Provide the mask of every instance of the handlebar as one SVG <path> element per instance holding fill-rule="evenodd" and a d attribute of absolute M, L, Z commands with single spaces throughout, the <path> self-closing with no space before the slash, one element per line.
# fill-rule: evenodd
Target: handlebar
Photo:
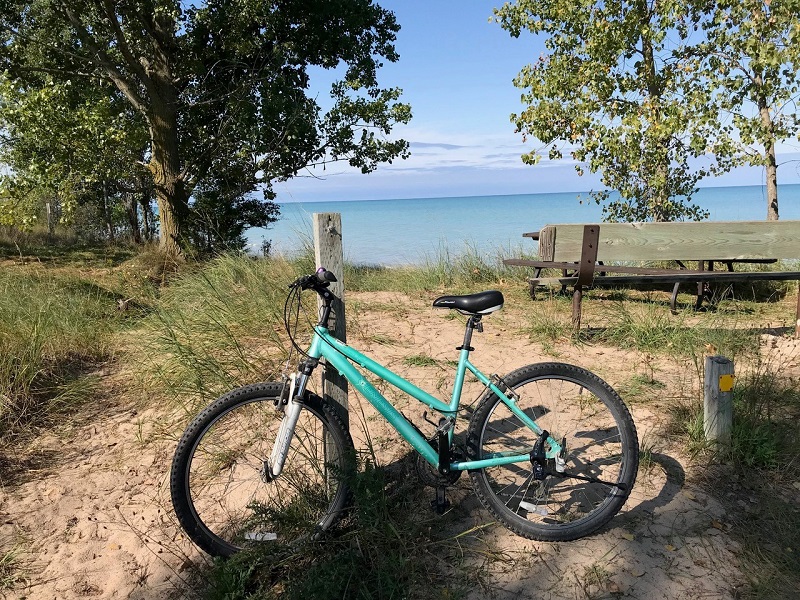
<path fill-rule="evenodd" d="M 298 288 L 302 291 L 311 289 L 315 291 L 320 297 L 323 302 L 323 309 L 319 320 L 318 325 L 327 328 L 332 311 L 332 306 L 337 297 L 328 289 L 331 283 L 338 281 L 334 274 L 321 266 L 314 274 L 300 277 L 290 284 L 289 288 L 294 290 Z M 287 300 L 287 305 L 293 294 L 291 291 Z M 287 323 L 287 332 L 289 327 Z"/>
<path fill-rule="evenodd" d="M 330 283 L 338 281 L 337 280 L 334 274 L 323 267 L 320 267 L 314 274 L 303 276 L 297 279 L 288 286 L 291 288 L 299 287 L 303 290 L 313 289 L 319 291 L 325 288 L 329 287 Z"/>

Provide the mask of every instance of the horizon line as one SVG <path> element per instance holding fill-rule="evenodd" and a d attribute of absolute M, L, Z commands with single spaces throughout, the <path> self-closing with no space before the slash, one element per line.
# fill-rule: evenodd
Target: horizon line
<path fill-rule="evenodd" d="M 444 196 L 413 196 L 389 198 L 352 199 L 324 200 L 292 200 L 280 201 L 276 199 L 274 202 L 279 205 L 284 204 L 299 204 L 323 202 L 328 203 L 353 202 L 379 202 L 384 201 L 389 202 L 405 200 L 426 200 L 459 199 L 490 197 L 537 196 L 542 195 L 567 194 L 588 195 L 596 190 L 568 190 L 566 191 L 544 192 L 531 192 L 496 194 L 479 194 Z M 712 189 L 716 188 L 720 189 L 733 188 L 766 188 L 766 183 L 762 184 L 728 185 L 719 185 L 715 186 L 705 185 L 698 185 L 698 189 Z M 800 183 L 786 183 L 782 184 L 778 183 L 778 188 L 799 185 Z"/>

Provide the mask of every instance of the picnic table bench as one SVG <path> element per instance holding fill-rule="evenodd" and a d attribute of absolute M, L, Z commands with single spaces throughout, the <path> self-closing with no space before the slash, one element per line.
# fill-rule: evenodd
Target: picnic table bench
<path fill-rule="evenodd" d="M 581 304 L 584 288 L 607 286 L 641 287 L 662 284 L 672 284 L 671 308 L 674 312 L 679 286 L 683 284 L 697 284 L 696 308 L 700 307 L 704 293 L 709 283 L 767 280 L 800 280 L 800 271 L 736 271 L 735 266 L 741 263 L 775 263 L 779 259 L 800 259 L 800 221 L 743 221 L 739 222 L 689 222 L 574 224 L 547 225 L 538 232 L 526 233 L 522 236 L 539 241 L 539 260 L 505 259 L 504 264 L 534 268 L 535 274 L 529 280 L 532 296 L 538 286 L 559 285 L 565 290 L 569 286 L 573 287 L 573 325 L 580 327 Z M 634 263 L 676 261 L 677 268 L 638 266 Z M 796 332 L 800 337 L 800 293 L 798 293 Z M 561 270 L 561 276 L 541 276 L 544 269 Z M 727 270 L 715 271 L 713 267 L 723 263 Z M 689 269 L 686 263 L 697 261 L 697 268 Z"/>

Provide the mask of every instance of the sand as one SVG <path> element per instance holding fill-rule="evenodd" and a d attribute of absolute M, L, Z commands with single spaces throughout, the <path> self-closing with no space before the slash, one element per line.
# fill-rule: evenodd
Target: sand
<path fill-rule="evenodd" d="M 167 476 L 175 441 L 186 416 L 163 406 L 132 407 L 125 393 L 130 376 L 111 363 L 102 372 L 101 394 L 64 425 L 39 438 L 16 457 L 21 466 L 13 480 L 0 486 L 0 543 L 4 552 L 16 547 L 18 572 L 23 578 L 13 590 L 0 591 L 0 597 L 46 599 L 93 598 L 167 599 L 196 597 L 193 575 L 209 560 L 186 539 L 177 527 L 168 499 Z M 664 385 L 653 398 L 630 404 L 640 437 L 654 453 L 651 465 L 640 471 L 636 486 L 624 510 L 598 534 L 575 542 L 551 544 L 526 541 L 497 525 L 484 532 L 485 540 L 515 558 L 516 568 L 488 567 L 491 590 L 478 588 L 469 597 L 530 598 L 580 598 L 625 597 L 646 599 L 735 598 L 737 589 L 746 583 L 740 545 L 731 534 L 730 504 L 715 496 L 674 435 L 669 435 L 666 408 L 676 397 L 698 390 L 694 366 L 599 345 L 539 344 L 520 331 L 526 312 L 536 306 L 530 303 L 486 317 L 484 334 L 475 334 L 473 362 L 484 371 L 504 373 L 524 364 L 554 360 L 582 365 L 622 389 L 634 374 L 648 372 Z M 428 299 L 385 293 L 349 294 L 353 306 L 349 342 L 441 398 L 449 395 L 446 360 L 454 360 L 463 335 L 462 321 L 431 308 Z M 489 518 L 470 491 L 468 477 L 462 477 L 454 494 L 460 505 L 446 519 L 448 528 L 468 528 Z M 789 376 L 798 376 L 798 342 L 790 338 L 764 336 L 763 352 L 786 363 Z M 369 407 L 362 407 L 382 461 L 392 462 L 408 449 L 370 416 Z M 421 407 L 398 397 L 401 410 L 425 430 Z M 438 365 L 411 367 L 402 360 L 411 353 L 436 358 Z M 355 440 L 365 440 L 361 418 L 352 419 Z M 464 393 L 465 402 L 477 396 L 481 389 L 469 384 Z M 358 397 L 352 399 L 354 412 L 361 406 Z M 400 342 L 387 345 L 390 337 Z"/>

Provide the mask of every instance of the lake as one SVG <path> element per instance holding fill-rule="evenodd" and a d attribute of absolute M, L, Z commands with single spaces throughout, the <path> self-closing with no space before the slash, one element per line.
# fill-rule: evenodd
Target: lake
<path fill-rule="evenodd" d="M 534 245 L 520 236 L 525 232 L 536 231 L 546 224 L 601 222 L 602 208 L 588 199 L 588 193 L 561 193 L 355 201 L 286 203 L 281 205 L 281 219 L 267 229 L 251 229 L 246 235 L 252 251 L 259 251 L 262 239 L 271 240 L 273 252 L 290 254 L 309 244 L 312 236 L 311 215 L 316 212 L 341 212 L 345 257 L 349 262 L 387 265 L 418 264 L 443 253 L 458 254 L 468 250 L 484 255 L 490 255 L 519 248 L 533 249 Z M 766 191 L 762 186 L 700 188 L 693 201 L 710 212 L 710 221 L 764 220 L 766 216 Z M 800 219 L 800 184 L 779 186 L 780 219 Z"/>

